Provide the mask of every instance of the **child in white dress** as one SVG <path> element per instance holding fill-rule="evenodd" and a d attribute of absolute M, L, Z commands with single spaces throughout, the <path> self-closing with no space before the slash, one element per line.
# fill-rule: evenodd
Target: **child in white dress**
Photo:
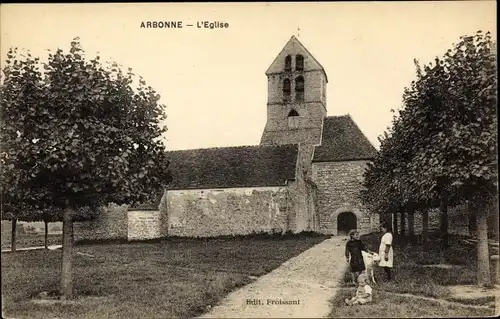
<path fill-rule="evenodd" d="M 386 273 L 387 281 L 392 281 L 392 276 L 391 271 L 393 267 L 394 259 L 393 240 L 393 236 L 390 227 L 388 223 L 383 223 L 381 226 L 381 230 L 383 234 L 380 243 L 379 249 L 380 261 L 378 266 L 384 269 L 385 273 Z"/>
<path fill-rule="evenodd" d="M 357 288 L 355 296 L 350 299 L 345 298 L 345 303 L 348 305 L 366 304 L 372 302 L 372 289 L 369 285 L 368 277 L 364 274 L 361 274 L 358 278 L 358 288 Z"/>

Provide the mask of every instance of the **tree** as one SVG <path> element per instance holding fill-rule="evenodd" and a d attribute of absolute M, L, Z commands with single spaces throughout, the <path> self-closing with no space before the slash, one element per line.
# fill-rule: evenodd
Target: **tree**
<path fill-rule="evenodd" d="M 490 285 L 489 262 L 487 239 L 487 203 L 496 200 L 498 195 L 497 138 L 497 81 L 496 58 L 492 51 L 493 45 L 489 32 L 485 35 L 480 31 L 474 36 L 462 37 L 452 50 L 448 51 L 442 59 L 437 58 L 434 67 L 427 67 L 427 72 L 420 77 L 421 90 L 410 92 L 409 101 L 418 103 L 422 116 L 414 118 L 421 123 L 418 127 L 426 129 L 417 143 L 421 146 L 421 150 L 413 160 L 413 170 L 422 186 L 420 191 L 435 190 L 440 194 L 442 206 L 467 201 L 473 204 L 477 219 L 478 253 L 478 285 Z"/>
<path fill-rule="evenodd" d="M 51 209 L 44 209 L 42 212 L 42 216 L 44 224 L 44 245 L 45 249 L 48 249 L 49 244 L 48 243 L 48 224 L 51 222 L 59 221 L 61 220 L 60 216 L 62 216 L 62 212 L 58 208 L 55 208 Z"/>
<path fill-rule="evenodd" d="M 360 191 L 360 198 L 364 205 L 371 211 L 381 215 L 384 221 L 389 221 L 391 217 L 396 211 L 398 194 L 397 189 L 392 181 L 392 171 L 394 167 L 394 157 L 392 153 L 393 148 L 391 143 L 393 141 L 390 137 L 389 132 L 385 132 L 383 137 L 379 137 L 380 149 L 377 153 L 372 163 L 368 163 L 368 166 L 364 176 L 363 184 L 364 188 Z M 397 231 L 396 226 L 393 231 Z"/>
<path fill-rule="evenodd" d="M 44 237 L 44 245 L 47 250 L 48 248 L 48 223 L 53 222 L 62 221 L 63 217 L 63 210 L 58 207 L 53 207 L 49 208 L 46 208 L 39 211 L 36 211 L 34 215 L 41 219 L 44 223 L 45 236 Z M 88 206 L 83 206 L 85 207 L 80 207 L 73 212 L 73 221 L 81 221 L 90 220 L 95 218 L 103 212 L 103 208 L 93 209 Z M 40 219 L 35 219 L 34 221 L 40 221 Z"/>
<path fill-rule="evenodd" d="M 371 211 L 380 213 L 386 215 L 386 221 L 392 213 L 393 225 L 393 231 L 398 234 L 398 214 L 400 214 L 401 230 L 401 234 L 405 233 L 405 213 L 406 206 L 411 205 L 417 200 L 414 196 L 412 186 L 412 178 L 408 173 L 407 164 L 413 156 L 411 145 L 411 140 L 401 121 L 404 111 L 400 111 L 399 116 L 394 116 L 391 127 L 384 133 L 383 137 L 379 138 L 380 144 L 380 149 L 372 164 L 369 165 L 364 177 L 364 188 L 361 192 L 362 201 L 369 207 Z"/>
<path fill-rule="evenodd" d="M 399 198 L 402 205 L 410 209 L 417 207 L 424 212 L 424 223 L 427 218 L 427 208 L 440 207 L 442 242 L 446 246 L 448 242 L 448 225 L 447 210 L 448 206 L 468 202 L 473 205 L 477 224 L 478 248 L 478 285 L 490 285 L 487 237 L 487 203 L 496 201 L 498 196 L 497 138 L 497 116 L 496 112 L 497 96 L 496 44 L 492 43 L 489 33 L 484 34 L 479 30 L 476 35 L 461 37 L 459 42 L 441 58 L 436 58 L 434 62 L 421 68 L 416 60 L 417 78 L 405 91 L 403 97 L 404 107 L 394 119 L 376 160 L 366 173 L 365 192 L 364 201 L 376 208 L 387 207 Z M 388 187 L 397 183 L 400 187 Z M 397 172 L 397 178 L 394 178 L 393 172 Z"/>
<path fill-rule="evenodd" d="M 2 194 L 2 199 L 1 203 L 2 207 L 2 220 L 11 220 L 11 251 L 16 253 L 17 249 L 17 236 L 18 232 L 17 223 L 19 221 L 32 222 L 41 220 L 41 216 L 40 212 L 33 211 L 31 208 L 21 203 L 13 203 L 16 205 L 9 205 L 9 202 L 5 203 L 5 194 Z"/>
<path fill-rule="evenodd" d="M 2 87 L 1 133 L 2 151 L 2 189 L 7 204 L 13 206 L 17 203 L 36 208 L 36 213 L 56 208 L 62 212 L 63 228 L 63 248 L 61 286 L 61 299 L 72 298 L 72 266 L 73 220 L 77 218 L 91 218 L 88 213 L 112 202 L 119 204 L 134 204 L 148 201 L 165 187 L 170 180 L 169 163 L 164 146 L 159 138 L 167 129 L 159 125 L 165 117 L 164 105 L 159 104 L 160 96 L 141 77 L 134 90 L 134 76 L 130 68 L 125 75 L 116 63 L 106 67 L 101 64 L 99 56 L 88 61 L 77 37 L 71 43 L 69 52 L 65 53 L 61 49 L 49 54 L 47 63 L 43 63 L 29 54 L 25 56 L 19 55 L 16 49 L 10 49 L 3 72 L 5 77 Z M 84 207 L 89 207 L 83 215 L 76 214 Z"/>

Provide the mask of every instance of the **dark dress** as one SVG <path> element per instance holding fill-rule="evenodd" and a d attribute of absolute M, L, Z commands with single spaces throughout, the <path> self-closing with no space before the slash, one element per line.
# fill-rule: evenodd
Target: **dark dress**
<path fill-rule="evenodd" d="M 345 254 L 347 259 L 351 255 L 350 264 L 351 272 L 360 272 L 365 270 L 365 266 L 362 254 L 362 251 L 367 251 L 364 244 L 361 240 L 350 239 L 346 244 Z"/>

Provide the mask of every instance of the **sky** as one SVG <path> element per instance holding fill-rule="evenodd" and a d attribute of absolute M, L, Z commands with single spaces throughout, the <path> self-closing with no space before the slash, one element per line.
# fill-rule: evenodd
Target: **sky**
<path fill-rule="evenodd" d="M 68 49 L 73 38 L 79 37 L 87 56 L 92 59 L 98 52 L 102 59 L 119 63 L 125 71 L 130 68 L 161 95 L 161 103 L 166 105 L 167 119 L 166 147 L 171 150 L 251 145 L 258 145 L 266 123 L 267 81 L 265 72 L 292 35 L 297 36 L 302 43 L 324 67 L 329 79 L 327 86 L 327 112 L 329 116 L 349 114 L 375 147 L 379 147 L 378 137 L 390 126 L 393 115 L 390 111 L 401 109 L 403 91 L 415 78 L 414 58 L 426 64 L 441 56 L 465 35 L 473 35 L 477 30 L 490 31 L 496 39 L 496 1 L 400 1 L 395 2 L 243 3 L 193 3 L 35 4 L 1 4 L 0 9 L 0 63 L 4 63 L 8 49 L 14 47 L 28 49 L 33 55 L 46 58 L 49 50 Z M 141 28 L 141 23 L 149 21 L 183 21 L 184 28 L 174 29 Z M 206 29 L 195 27 L 200 21 L 218 21 L 230 24 L 228 28 Z"/>

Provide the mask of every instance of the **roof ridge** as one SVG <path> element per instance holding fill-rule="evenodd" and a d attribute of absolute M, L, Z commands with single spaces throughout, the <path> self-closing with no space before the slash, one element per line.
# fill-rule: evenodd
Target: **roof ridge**
<path fill-rule="evenodd" d="M 259 145 L 261 144 L 253 145 L 248 145 L 226 146 L 219 146 L 211 147 L 199 148 L 191 149 L 171 150 L 167 150 L 167 152 L 185 152 L 190 151 L 209 150 L 230 149 L 245 149 L 272 148 L 280 148 L 292 146 L 297 146 L 300 144 L 296 143 L 287 143 L 287 144 L 265 145 Z"/>
<path fill-rule="evenodd" d="M 345 115 L 335 115 L 325 116 L 325 118 L 338 118 L 347 117 L 351 118 L 352 117 L 348 114 L 343 114 Z"/>
<path fill-rule="evenodd" d="M 351 120 L 352 123 L 355 127 L 362 135 L 365 140 L 370 144 L 375 151 L 377 151 L 377 149 L 376 148 L 368 138 L 365 133 L 362 129 L 352 117 L 348 114 L 348 116 Z"/>
<path fill-rule="evenodd" d="M 316 58 L 307 48 L 298 38 L 293 35 L 292 34 L 292 38 L 296 38 L 295 39 L 303 48 L 314 60 L 320 67 L 321 69 L 324 73 L 326 78 L 326 82 L 328 83 L 328 78 L 326 73 L 326 69 L 323 66 Z"/>

